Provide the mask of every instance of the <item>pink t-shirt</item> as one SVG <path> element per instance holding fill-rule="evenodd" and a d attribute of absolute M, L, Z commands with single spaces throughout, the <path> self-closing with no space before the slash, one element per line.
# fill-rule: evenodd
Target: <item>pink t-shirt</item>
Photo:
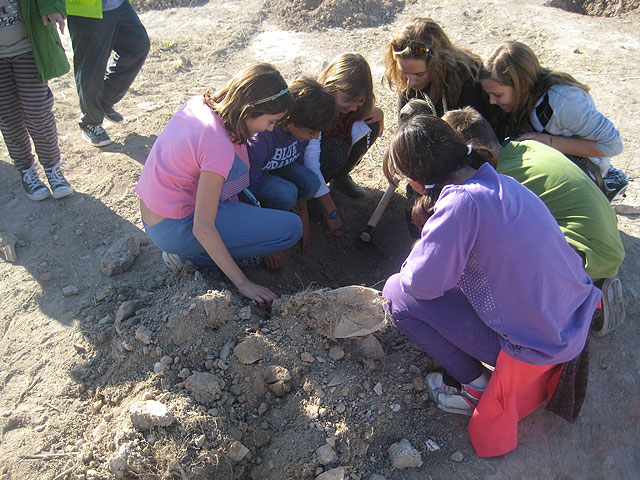
<path fill-rule="evenodd" d="M 220 197 L 220 202 L 231 198 L 249 185 L 248 169 L 249 163 L 246 146 L 232 143 L 217 114 L 210 109 L 203 101 L 203 96 L 198 96 L 191 99 L 172 117 L 154 144 L 144 166 L 140 179 L 135 190 L 151 211 L 168 218 L 181 219 L 193 213 L 195 209 L 196 192 L 201 171 L 208 171 L 220 174 L 225 178 Z"/>

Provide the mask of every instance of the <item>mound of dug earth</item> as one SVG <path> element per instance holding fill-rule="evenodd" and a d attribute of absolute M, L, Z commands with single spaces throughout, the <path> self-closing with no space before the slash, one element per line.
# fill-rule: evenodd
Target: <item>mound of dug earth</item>
<path fill-rule="evenodd" d="M 599 0 L 551 0 L 547 5 L 565 10 L 571 12 L 589 15 L 610 17 L 622 15 L 640 8 L 640 0 L 619 0 L 615 1 Z"/>
<path fill-rule="evenodd" d="M 283 28 L 299 31 L 323 30 L 333 27 L 341 27 L 348 28 L 376 26 L 392 22 L 396 15 L 404 6 L 405 2 L 401 0 L 274 0 L 265 3 L 265 7 L 279 22 Z"/>

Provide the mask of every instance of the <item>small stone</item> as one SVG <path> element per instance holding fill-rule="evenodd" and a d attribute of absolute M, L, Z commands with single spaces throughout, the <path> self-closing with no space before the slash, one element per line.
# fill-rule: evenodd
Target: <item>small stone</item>
<path fill-rule="evenodd" d="M 139 341 L 146 345 L 148 345 L 152 343 L 152 332 L 148 329 L 142 327 L 138 327 L 140 328 L 136 329 L 135 338 Z"/>
<path fill-rule="evenodd" d="M 216 400 L 219 396 L 225 384 L 223 380 L 216 376 L 208 373 L 199 372 L 195 372 L 187 378 L 185 382 L 185 387 L 191 394 L 195 400 L 201 403 L 208 403 Z"/>
<path fill-rule="evenodd" d="M 171 365 L 173 362 L 173 357 L 166 355 L 160 359 L 160 363 L 161 363 L 164 365 Z"/>
<path fill-rule="evenodd" d="M 356 347 L 357 351 L 362 358 L 369 360 L 376 360 L 380 359 L 384 357 L 384 351 L 382 346 L 378 340 L 372 335 L 367 335 L 367 336 L 356 339 Z"/>
<path fill-rule="evenodd" d="M 202 448 L 204 445 L 206 441 L 206 435 L 201 435 L 195 439 L 194 442 L 195 446 L 199 448 Z"/>
<path fill-rule="evenodd" d="M 101 261 L 101 270 L 104 275 L 109 277 L 123 272 L 129 269 L 138 255 L 140 250 L 140 243 L 136 234 L 132 233 L 116 241 L 107 251 L 104 255 Z"/>
<path fill-rule="evenodd" d="M 239 316 L 240 320 L 250 320 L 251 316 L 251 308 L 250 306 L 246 306 L 239 310 Z"/>
<path fill-rule="evenodd" d="M 304 362 L 310 363 L 314 362 L 315 359 L 314 356 L 307 352 L 305 352 L 301 354 L 301 360 Z"/>
<path fill-rule="evenodd" d="M 391 462 L 393 468 L 419 468 L 422 464 L 421 454 L 411 446 L 410 442 L 406 439 L 402 439 L 401 441 L 393 444 L 389 447 L 388 452 Z"/>
<path fill-rule="evenodd" d="M 152 393 L 148 392 L 144 392 L 142 396 L 142 400 L 145 401 L 150 400 L 154 400 L 155 398 L 155 397 Z"/>
<path fill-rule="evenodd" d="M 337 413 L 341 414 L 345 412 L 346 408 L 346 405 L 342 402 L 341 402 L 337 404 L 336 409 Z"/>
<path fill-rule="evenodd" d="M 374 392 L 379 396 L 381 396 L 383 392 L 382 384 L 379 381 L 374 387 Z"/>
<path fill-rule="evenodd" d="M 436 442 L 431 439 L 427 439 L 426 444 L 427 449 L 431 452 L 434 452 L 440 450 L 440 447 Z"/>
<path fill-rule="evenodd" d="M 399 404 L 391 404 L 390 407 L 391 410 L 396 413 L 400 411 L 401 407 Z"/>
<path fill-rule="evenodd" d="M 386 477 L 383 476 L 378 474 L 372 474 L 369 478 L 369 480 L 386 480 Z"/>
<path fill-rule="evenodd" d="M 157 426 L 168 426 L 173 422 L 173 418 L 167 407 L 163 404 L 154 400 L 149 400 L 147 401 L 141 401 L 132 403 L 129 409 L 130 418 L 135 428 L 139 430 L 148 430 Z"/>
<path fill-rule="evenodd" d="M 323 465 L 328 465 L 335 462 L 338 458 L 335 452 L 329 445 L 325 444 L 318 448 L 315 452 L 318 458 L 318 462 Z"/>
<path fill-rule="evenodd" d="M 79 288 L 73 285 L 67 285 L 62 289 L 63 295 L 65 297 L 77 295 L 79 294 Z"/>
<path fill-rule="evenodd" d="M 178 374 L 178 377 L 185 379 L 191 375 L 191 371 L 187 368 L 183 368 Z"/>
<path fill-rule="evenodd" d="M 113 321 L 109 315 L 105 315 L 107 316 L 102 317 L 98 322 L 99 325 L 103 325 L 108 324 L 113 322 Z"/>
<path fill-rule="evenodd" d="M 155 362 L 154 365 L 154 373 L 158 373 L 164 371 L 167 367 L 167 365 L 163 364 L 160 362 Z"/>
<path fill-rule="evenodd" d="M 239 462 L 250 452 L 241 442 L 236 441 L 231 444 L 229 449 L 226 454 L 227 458 L 235 462 Z"/>
<path fill-rule="evenodd" d="M 165 392 L 161 394 L 159 394 L 156 398 L 156 400 L 160 402 L 164 402 L 168 400 L 171 396 L 171 392 Z"/>
<path fill-rule="evenodd" d="M 339 467 L 326 471 L 315 477 L 315 480 L 344 480 L 344 476 L 345 472 L 343 467 Z"/>
<path fill-rule="evenodd" d="M 456 462 L 461 462 L 464 458 L 464 456 L 462 452 L 460 451 L 456 451 L 451 455 L 451 459 Z"/>
<path fill-rule="evenodd" d="M 340 360 L 345 357 L 345 353 L 341 346 L 335 345 L 330 348 L 329 353 L 330 358 L 336 361 Z"/>
<path fill-rule="evenodd" d="M 43 273 L 40 277 L 40 280 L 44 282 L 47 282 L 51 280 L 52 278 L 51 274 L 49 272 L 45 272 L 47 273 Z"/>
<path fill-rule="evenodd" d="M 259 406 L 257 411 L 258 415 L 263 415 L 268 409 L 268 407 L 266 403 L 261 403 Z"/>
<path fill-rule="evenodd" d="M 134 316 L 136 311 L 137 307 L 136 303 L 131 301 L 124 301 L 118 308 L 115 315 L 115 322 L 120 323 Z"/>

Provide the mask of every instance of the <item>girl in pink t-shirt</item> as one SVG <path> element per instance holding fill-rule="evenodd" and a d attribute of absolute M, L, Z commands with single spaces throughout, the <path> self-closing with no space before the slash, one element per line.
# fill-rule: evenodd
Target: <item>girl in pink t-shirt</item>
<path fill-rule="evenodd" d="M 247 139 L 259 132 L 270 129 L 289 112 L 292 100 L 285 81 L 275 68 L 267 64 L 254 64 L 238 73 L 219 91 L 190 99 L 171 119 L 155 142 L 143 169 L 136 191 L 140 197 L 141 213 L 146 232 L 155 244 L 163 250 L 163 258 L 170 267 L 180 267 L 188 259 L 203 268 L 220 268 L 244 295 L 260 303 L 269 302 L 278 297 L 271 290 L 248 280 L 236 262 L 245 263 L 254 256 L 264 256 L 266 267 L 279 268 L 281 261 L 277 252 L 295 244 L 301 238 L 302 228 L 299 217 L 293 213 L 261 208 L 238 201 L 237 195 L 249 185 L 249 165 L 246 147 Z"/>

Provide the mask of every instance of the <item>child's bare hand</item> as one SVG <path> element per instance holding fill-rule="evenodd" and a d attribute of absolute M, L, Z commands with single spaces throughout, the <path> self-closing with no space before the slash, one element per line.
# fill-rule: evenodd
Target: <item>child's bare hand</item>
<path fill-rule="evenodd" d="M 257 302 L 261 305 L 267 304 L 267 305 L 271 304 L 274 299 L 279 298 L 276 294 L 266 287 L 259 285 L 249 281 L 243 285 L 238 287 L 239 292 L 243 295 Z"/>
<path fill-rule="evenodd" d="M 384 129 L 384 112 L 378 107 L 373 107 L 370 112 L 368 117 L 364 119 L 365 123 L 369 124 L 379 122 L 380 126 L 378 135 L 381 135 Z"/>
<path fill-rule="evenodd" d="M 342 218 L 339 216 L 334 219 L 327 218 L 328 232 L 329 234 L 333 235 L 337 235 L 343 226 Z"/>
<path fill-rule="evenodd" d="M 270 254 L 264 255 L 263 260 L 264 265 L 266 269 L 272 271 L 279 270 L 282 266 L 282 257 L 277 253 Z"/>
<path fill-rule="evenodd" d="M 49 22 L 50 23 L 54 24 L 54 28 L 57 26 L 61 34 L 64 34 L 65 24 L 64 18 L 61 14 L 57 13 L 50 13 L 42 16 L 43 25 L 47 26 Z"/>

